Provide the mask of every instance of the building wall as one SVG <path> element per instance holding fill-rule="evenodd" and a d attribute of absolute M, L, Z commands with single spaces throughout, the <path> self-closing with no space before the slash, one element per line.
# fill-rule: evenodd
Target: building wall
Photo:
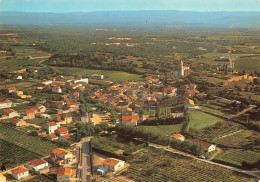
<path fill-rule="evenodd" d="M 29 171 L 26 171 L 26 172 L 18 174 L 12 173 L 12 175 L 15 179 L 19 180 L 23 178 L 25 178 L 29 176 Z"/>
<path fill-rule="evenodd" d="M 12 102 L 6 102 L 8 103 L 4 103 L 0 104 L 0 108 L 8 108 L 12 107 Z"/>

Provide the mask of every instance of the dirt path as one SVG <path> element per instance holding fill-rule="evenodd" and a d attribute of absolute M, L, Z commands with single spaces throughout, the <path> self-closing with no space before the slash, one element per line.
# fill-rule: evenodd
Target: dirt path
<path fill-rule="evenodd" d="M 94 111 L 93 115 L 94 125 L 96 125 L 104 121 L 108 121 L 110 116 L 110 113 L 106 113 L 106 114 L 99 112 Z"/>
<path fill-rule="evenodd" d="M 238 133 L 243 131 L 244 130 L 240 130 L 235 132 L 234 132 L 220 137 L 216 139 L 218 139 L 226 137 L 231 136 Z"/>
<path fill-rule="evenodd" d="M 222 152 L 223 151 L 219 148 L 216 148 L 217 152 L 211 156 L 208 160 L 210 160 L 210 161 L 214 159 L 218 154 Z"/>

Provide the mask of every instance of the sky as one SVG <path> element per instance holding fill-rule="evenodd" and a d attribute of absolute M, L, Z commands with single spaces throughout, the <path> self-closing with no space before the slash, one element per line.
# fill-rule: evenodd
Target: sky
<path fill-rule="evenodd" d="M 72 12 L 81 12 L 104 11 L 127 10 L 174 10 L 197 11 L 260 11 L 260 0 L 0 0 L 0 11 L 13 11 L 36 12 L 55 12 L 59 13 Z"/>

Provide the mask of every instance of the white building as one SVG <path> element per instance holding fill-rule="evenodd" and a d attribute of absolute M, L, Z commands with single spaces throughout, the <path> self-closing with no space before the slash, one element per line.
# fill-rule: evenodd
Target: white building
<path fill-rule="evenodd" d="M 118 170 L 123 168 L 125 165 L 125 161 L 120 160 L 118 159 L 112 158 L 108 158 L 104 160 L 102 164 L 102 167 L 108 170 L 108 171 L 112 171 L 114 172 Z"/>
<path fill-rule="evenodd" d="M 82 78 L 78 80 L 74 80 L 73 83 L 75 84 L 79 82 L 83 82 L 87 84 L 88 84 L 88 78 L 83 78 L 85 79 Z"/>
<path fill-rule="evenodd" d="M 71 168 L 63 167 L 65 168 L 61 168 L 57 169 L 56 174 L 57 181 L 70 181 L 70 179 L 72 174 L 72 170 Z"/>
<path fill-rule="evenodd" d="M 37 159 L 33 161 L 32 161 L 24 166 L 27 167 L 27 168 L 41 173 L 41 171 L 48 172 L 49 170 L 48 162 L 42 159 Z"/>
<path fill-rule="evenodd" d="M 71 164 L 71 163 L 75 162 L 75 157 L 72 153 L 67 150 L 60 148 L 56 149 L 54 149 L 51 156 L 52 160 L 58 164 L 59 165 L 67 164 Z"/>
<path fill-rule="evenodd" d="M 5 101 L 0 102 L 0 109 L 4 108 L 8 108 L 12 107 L 13 102 L 9 100 L 5 100 Z"/>
<path fill-rule="evenodd" d="M 58 123 L 54 122 L 48 122 L 50 123 L 46 123 L 44 126 L 44 127 L 48 132 L 48 134 L 54 133 L 56 129 L 57 130 L 60 126 Z"/>
<path fill-rule="evenodd" d="M 216 150 L 216 145 L 205 142 L 197 139 L 193 139 L 192 142 L 193 143 L 198 143 L 202 145 L 205 149 L 206 152 L 211 152 L 215 150 Z"/>
<path fill-rule="evenodd" d="M 19 180 L 25 178 L 29 176 L 29 169 L 28 169 L 24 167 L 18 167 L 18 168 L 11 170 L 11 175 L 17 180 Z"/>

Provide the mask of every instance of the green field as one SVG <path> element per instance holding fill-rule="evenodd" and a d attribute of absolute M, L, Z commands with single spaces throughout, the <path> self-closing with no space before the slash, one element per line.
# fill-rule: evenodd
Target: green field
<path fill-rule="evenodd" d="M 129 80 L 133 80 L 138 81 L 143 80 L 142 75 L 133 74 L 125 72 L 120 71 L 116 71 L 100 70 L 87 69 L 77 68 L 57 67 L 53 67 L 57 69 L 58 69 L 66 74 L 70 74 L 71 75 L 75 74 L 84 75 L 101 74 L 103 74 L 105 78 L 105 80 L 108 80 L 116 82 L 120 81 Z"/>
<path fill-rule="evenodd" d="M 139 126 L 139 127 L 144 129 L 153 133 L 157 133 L 165 135 L 169 135 L 173 133 L 180 133 L 182 128 L 183 124 L 177 124 L 173 125 L 166 125 L 150 126 Z"/>
<path fill-rule="evenodd" d="M 218 122 L 222 122 L 223 120 L 217 117 L 204 113 L 203 112 L 194 110 L 195 111 L 188 111 L 188 113 L 190 117 L 190 128 L 198 130 L 206 128 L 214 125 Z"/>
<path fill-rule="evenodd" d="M 176 155 L 167 153 L 161 150 L 154 150 L 150 151 L 147 151 L 143 154 L 135 155 L 134 159 L 130 161 L 130 167 L 125 171 L 120 174 L 135 181 L 150 182 L 166 182 L 170 181 L 183 182 L 218 182 L 222 181 L 229 182 L 252 182 L 257 180 L 254 178 L 237 173 L 222 167 L 213 165 L 193 159 L 186 158 Z"/>
<path fill-rule="evenodd" d="M 251 58 L 247 59 L 243 58 L 244 59 L 239 59 L 235 61 L 235 69 L 239 71 L 241 71 L 245 70 L 247 72 L 255 71 L 259 72 L 260 70 L 260 58 L 256 59 L 249 59 Z"/>
<path fill-rule="evenodd" d="M 37 158 L 49 155 L 51 153 L 52 149 L 60 147 L 58 145 L 50 142 L 39 137 L 29 136 L 28 133 L 23 132 L 18 130 L 11 126 L 3 123 L 0 123 L 0 141 L 1 141 L 0 145 L 1 145 L 0 149 L 1 153 L 0 158 L 0 163 L 4 162 L 11 157 L 13 161 L 17 161 L 16 162 L 11 164 L 7 164 L 7 168 L 12 167 L 22 163 L 24 163 Z M 4 148 L 4 151 L 1 150 Z M 8 151 L 10 152 L 5 152 Z M 9 154 L 11 153 L 12 155 Z"/>
<path fill-rule="evenodd" d="M 227 162 L 228 163 L 238 166 L 242 166 L 242 162 L 245 161 L 251 163 L 258 162 L 256 161 L 260 159 L 260 154 L 259 152 L 255 152 L 247 150 L 237 149 L 232 149 L 223 152 L 217 155 L 215 159 L 219 161 Z"/>

